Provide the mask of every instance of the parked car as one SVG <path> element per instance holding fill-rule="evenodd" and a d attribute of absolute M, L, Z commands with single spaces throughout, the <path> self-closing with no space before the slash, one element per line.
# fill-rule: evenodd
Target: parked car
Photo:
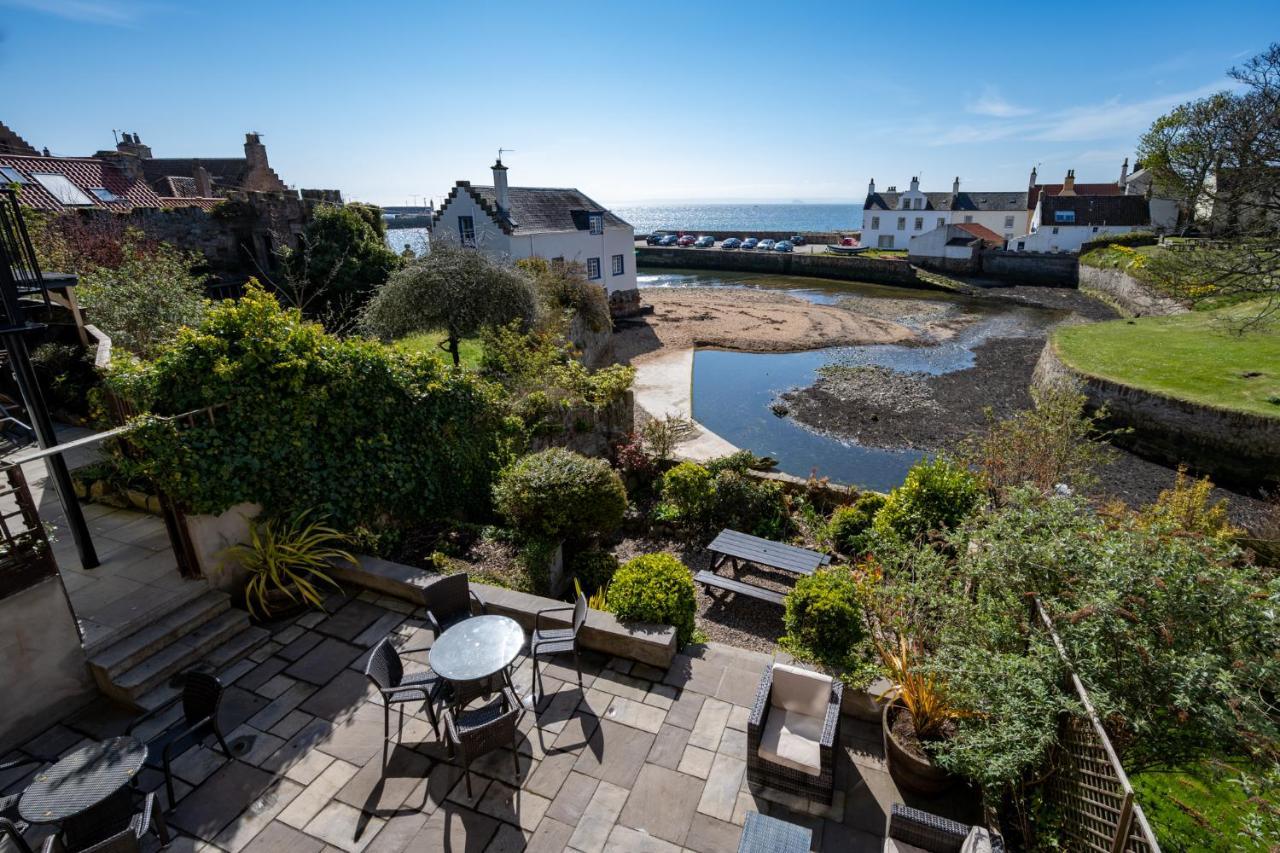
<path fill-rule="evenodd" d="M 679 238 L 673 234 L 667 234 L 662 237 L 657 244 L 658 246 L 667 247 L 676 245 Z"/>
<path fill-rule="evenodd" d="M 803 235 L 792 235 L 788 241 L 794 246 L 801 246 L 806 245 L 806 240 Z"/>
<path fill-rule="evenodd" d="M 670 234 L 670 232 L 665 230 L 658 230 L 652 232 L 646 236 L 646 244 L 651 246 L 656 245 L 660 245 L 662 239 Z"/>
<path fill-rule="evenodd" d="M 738 249 L 743 245 L 743 241 L 735 237 L 730 237 L 721 242 L 721 249 Z"/>
<path fill-rule="evenodd" d="M 775 244 L 775 241 L 771 239 L 766 239 L 761 241 L 757 244 L 757 248 L 766 251 L 772 250 Z"/>
<path fill-rule="evenodd" d="M 704 235 L 697 238 L 693 245 L 698 248 L 709 248 L 714 247 L 715 241 L 713 237 L 706 235 Z"/>
<path fill-rule="evenodd" d="M 693 245 L 697 239 L 692 235 L 687 234 L 678 238 L 677 245 L 681 247 L 689 247 Z"/>
<path fill-rule="evenodd" d="M 784 240 L 774 243 L 773 250 L 777 252 L 786 252 L 788 253 L 793 251 L 793 246 L 791 242 Z"/>
<path fill-rule="evenodd" d="M 755 249 L 758 244 L 758 240 L 753 237 L 748 237 L 743 240 L 741 244 L 741 249 Z"/>

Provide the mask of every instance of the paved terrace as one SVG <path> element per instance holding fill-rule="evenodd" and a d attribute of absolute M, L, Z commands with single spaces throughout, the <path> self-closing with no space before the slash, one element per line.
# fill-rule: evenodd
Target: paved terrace
<path fill-rule="evenodd" d="M 889 806 L 902 799 L 885 768 L 879 728 L 843 717 L 834 807 L 811 809 L 803 801 L 769 802 L 751 795 L 745 781 L 746 721 L 767 656 L 718 645 L 691 647 L 666 670 L 584 654 L 584 690 L 578 690 L 570 660 L 550 664 L 536 728 L 532 714 L 524 715 L 518 774 L 506 749 L 473 764 L 474 797 L 467 797 L 460 768 L 450 761 L 422 711 L 405 717 L 401 741 L 383 746 L 383 710 L 361 671 L 369 647 L 392 632 L 403 649 L 430 646 L 422 615 L 401 601 L 367 594 L 330 599 L 328 614 L 313 612 L 274 626 L 273 640 L 225 672 L 224 726 L 237 757 L 229 761 L 206 744 L 193 748 L 174 761 L 178 801 L 167 814 L 175 851 L 274 853 L 398 853 L 403 850 L 672 851 L 735 851 L 745 814 L 752 809 L 812 827 L 816 850 L 878 851 Z M 121 732 L 131 716 L 102 699 L 24 745 L 24 752 L 53 756 Z M 914 801 L 915 805 L 963 819 L 952 801 Z M 523 657 L 513 680 L 526 693 L 531 682 L 530 663 Z M 139 779 L 142 789 L 163 791 L 161 775 L 148 769 Z M 426 667 L 425 652 L 410 652 L 407 669 Z M 0 785 L 17 790 L 24 780 L 2 779 Z"/>

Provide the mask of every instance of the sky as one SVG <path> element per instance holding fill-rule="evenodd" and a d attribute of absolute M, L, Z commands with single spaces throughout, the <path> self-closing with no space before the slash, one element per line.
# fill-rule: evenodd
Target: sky
<path fill-rule="evenodd" d="M 958 175 L 964 189 L 1021 190 L 1033 165 L 1051 182 L 1073 167 L 1080 181 L 1112 180 L 1150 121 L 1176 104 L 1230 86 L 1226 70 L 1280 38 L 1275 2 L 1215 2 L 1209 21 L 1203 3 L 1039 3 L 975 7 L 947 2 L 666 4 L 609 2 L 289 2 L 274 0 L 0 0 L 0 120 L 33 144 L 67 156 L 112 147 L 112 129 L 138 133 L 158 156 L 241 156 L 245 131 L 260 131 L 272 165 L 290 186 L 340 189 L 348 199 L 399 206 L 443 197 L 458 179 L 491 184 L 489 167 L 502 147 L 512 186 L 575 186 L 607 206 L 684 202 L 861 202 L 872 177 L 882 189 L 920 175 L 925 190 L 947 190 Z"/>

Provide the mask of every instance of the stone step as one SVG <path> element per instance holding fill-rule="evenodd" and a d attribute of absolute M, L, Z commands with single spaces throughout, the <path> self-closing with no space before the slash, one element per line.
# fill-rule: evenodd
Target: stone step
<path fill-rule="evenodd" d="M 230 597 L 224 592 L 208 591 L 185 603 L 138 631 L 118 641 L 91 657 L 89 664 L 96 678 L 112 679 L 140 663 L 162 647 L 190 633 L 230 608 Z"/>
<path fill-rule="evenodd" d="M 249 629 L 249 617 L 244 611 L 232 609 L 222 612 L 195 630 L 165 645 L 136 665 L 114 677 L 106 684 L 98 683 L 105 693 L 122 702 L 133 705 L 138 697 L 161 685 L 172 676 L 190 667 L 232 637 Z"/>
<path fill-rule="evenodd" d="M 210 588 L 206 580 L 194 579 L 182 583 L 171 595 L 154 594 L 150 593 L 138 596 L 139 608 L 137 612 L 130 615 L 128 621 L 114 628 L 109 635 L 99 641 L 86 644 L 86 653 L 91 657 L 95 657 L 117 643 L 154 624 L 158 619 L 206 594 Z"/>
<path fill-rule="evenodd" d="M 255 626 L 250 626 L 233 635 L 230 639 L 213 649 L 201 660 L 189 668 L 221 674 L 227 670 L 269 639 L 271 635 L 268 630 Z M 136 698 L 132 704 L 148 712 L 165 705 L 179 697 L 182 689 L 169 679 L 160 685 Z"/>

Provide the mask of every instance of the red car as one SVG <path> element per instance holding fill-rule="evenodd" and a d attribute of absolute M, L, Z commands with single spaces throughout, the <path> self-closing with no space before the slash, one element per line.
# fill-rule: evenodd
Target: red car
<path fill-rule="evenodd" d="M 681 247 L 689 247 L 693 245 L 697 238 L 693 235 L 687 234 L 680 237 L 677 242 L 677 245 Z"/>

